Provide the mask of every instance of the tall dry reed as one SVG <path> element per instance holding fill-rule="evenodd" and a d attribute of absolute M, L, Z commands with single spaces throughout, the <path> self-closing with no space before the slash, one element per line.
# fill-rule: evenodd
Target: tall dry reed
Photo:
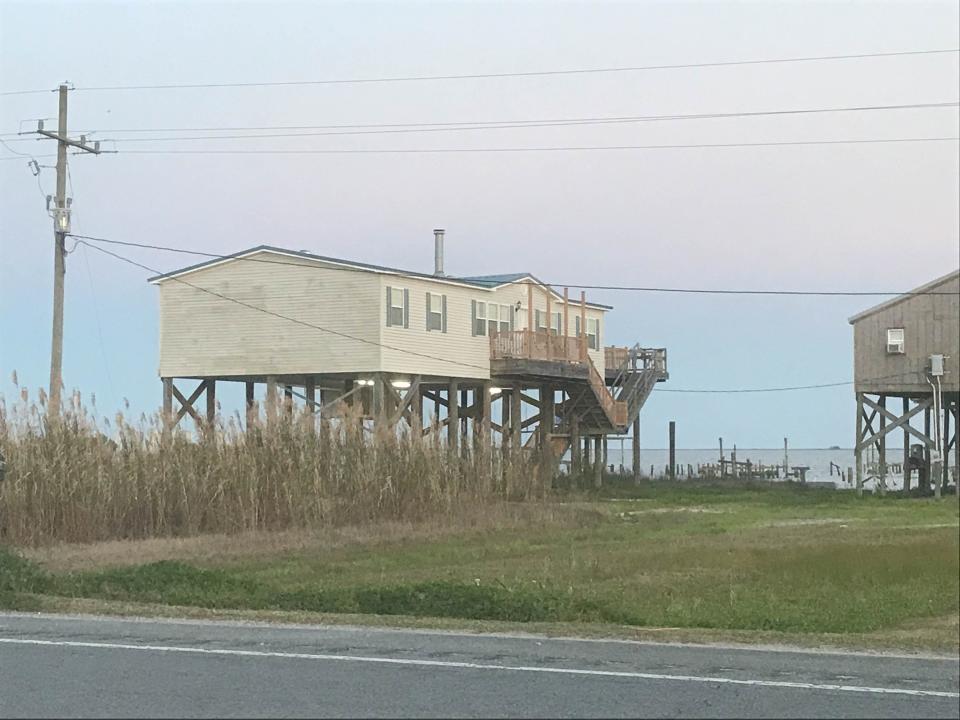
<path fill-rule="evenodd" d="M 76 393 L 67 401 L 60 422 L 47 422 L 43 395 L 33 402 L 23 389 L 12 404 L 0 399 L 0 449 L 6 458 L 6 478 L 0 486 L 0 541 L 33 546 L 59 542 L 76 542 L 352 524 L 390 520 L 415 520 L 449 511 L 510 499 L 541 497 L 544 487 L 531 463 L 521 454 L 508 459 L 497 449 L 454 454 L 436 437 L 419 438 L 410 433 L 366 430 L 346 406 L 338 418 L 323 421 L 305 412 L 244 431 L 238 417 L 220 418 L 207 432 L 164 431 L 161 415 L 142 416 L 134 423 L 118 412 L 113 422 L 95 419 L 96 410 L 86 407 Z"/>

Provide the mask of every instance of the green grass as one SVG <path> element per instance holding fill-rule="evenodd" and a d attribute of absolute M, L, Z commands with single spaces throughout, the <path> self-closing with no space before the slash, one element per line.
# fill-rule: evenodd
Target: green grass
<path fill-rule="evenodd" d="M 208 608 L 372 614 L 521 622 L 552 622 L 857 635 L 892 630 L 932 618 L 955 619 L 960 601 L 957 504 L 953 501 L 877 498 L 790 486 L 731 488 L 652 485 L 609 489 L 614 498 L 595 496 L 589 502 L 600 511 L 578 527 L 536 525 L 390 543 L 367 542 L 328 548 L 319 545 L 266 558 L 207 561 L 203 567 L 174 558 L 153 564 L 51 573 L 10 553 L 0 554 L 0 606 L 40 595 Z M 583 504 L 583 498 L 568 497 L 568 503 Z"/>

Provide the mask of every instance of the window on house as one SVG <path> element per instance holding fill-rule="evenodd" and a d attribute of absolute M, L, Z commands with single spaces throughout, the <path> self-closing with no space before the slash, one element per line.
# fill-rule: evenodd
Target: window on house
<path fill-rule="evenodd" d="M 903 354 L 905 351 L 904 347 L 905 343 L 905 333 L 903 328 L 891 328 L 887 330 L 887 354 Z"/>
<path fill-rule="evenodd" d="M 386 287 L 386 325 L 393 327 L 409 327 L 409 289 L 390 287 Z"/>
<path fill-rule="evenodd" d="M 447 322 L 447 299 L 446 295 L 428 292 L 426 295 L 426 330 L 433 331 L 446 332 Z"/>
<path fill-rule="evenodd" d="M 502 332 L 507 332 L 512 330 L 514 325 L 511 305 L 501 304 L 499 307 L 499 330 Z"/>
<path fill-rule="evenodd" d="M 553 320 L 552 327 L 555 333 L 559 336 L 562 330 L 562 312 L 554 312 L 552 320 Z"/>
<path fill-rule="evenodd" d="M 474 301 L 473 320 L 474 325 L 473 330 L 473 335 L 486 335 L 487 325 L 487 313 L 488 303 L 481 301 Z M 496 306 L 491 304 L 491 308 L 495 310 Z"/>
<path fill-rule="evenodd" d="M 587 343 L 589 348 L 595 350 L 599 349 L 599 319 L 589 318 L 587 320 Z"/>
<path fill-rule="evenodd" d="M 548 320 L 546 312 L 538 309 L 535 312 L 535 327 L 537 331 L 545 331 L 548 329 L 547 324 L 547 320 Z"/>

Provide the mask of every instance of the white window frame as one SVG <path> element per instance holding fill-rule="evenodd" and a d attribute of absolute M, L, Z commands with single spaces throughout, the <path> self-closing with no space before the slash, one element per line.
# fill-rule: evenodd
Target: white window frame
<path fill-rule="evenodd" d="M 905 354 L 905 328 L 887 328 L 886 347 L 887 354 Z"/>
<path fill-rule="evenodd" d="M 587 344 L 589 349 L 595 350 L 599 350 L 600 330 L 600 322 L 598 318 L 587 318 L 586 324 L 587 326 Z M 595 331 L 591 333 L 591 327 Z"/>
<path fill-rule="evenodd" d="M 405 305 L 405 288 L 392 287 L 388 287 L 389 297 L 389 311 L 390 315 L 387 319 L 387 326 L 401 328 L 405 327 L 404 319 L 406 316 L 407 309 Z M 394 319 L 394 311 L 399 311 L 399 319 Z"/>
<path fill-rule="evenodd" d="M 509 332 L 511 329 L 511 305 L 507 304 L 499 304 L 499 332 Z"/>
<path fill-rule="evenodd" d="M 427 318 L 426 327 L 427 331 L 440 332 L 444 332 L 445 320 L 443 311 L 444 299 L 444 295 L 439 293 L 429 292 L 429 303 L 426 314 Z"/>
<path fill-rule="evenodd" d="M 545 332 L 549 329 L 548 325 L 549 319 L 545 310 L 535 309 L 534 318 L 535 328 L 537 332 L 543 331 Z"/>
<path fill-rule="evenodd" d="M 487 327 L 487 334 L 491 334 L 499 330 L 499 311 L 501 306 L 491 301 L 488 306 L 488 310 L 486 319 Z"/>
<path fill-rule="evenodd" d="M 476 323 L 473 329 L 473 335 L 483 336 L 487 335 L 487 301 L 475 301 L 475 318 L 472 320 Z M 491 305 L 496 306 L 491 303 Z"/>

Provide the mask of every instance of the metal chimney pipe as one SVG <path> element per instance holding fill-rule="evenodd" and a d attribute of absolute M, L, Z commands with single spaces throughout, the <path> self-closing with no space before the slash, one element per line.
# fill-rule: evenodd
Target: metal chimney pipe
<path fill-rule="evenodd" d="M 444 276 L 444 229 L 434 229 L 435 241 L 435 268 L 434 275 L 440 277 Z"/>

